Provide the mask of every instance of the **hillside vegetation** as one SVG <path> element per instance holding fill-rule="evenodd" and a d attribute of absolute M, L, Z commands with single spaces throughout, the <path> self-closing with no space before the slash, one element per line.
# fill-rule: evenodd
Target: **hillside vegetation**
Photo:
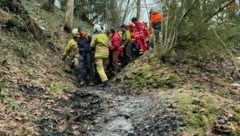
<path fill-rule="evenodd" d="M 24 0 L 21 2 L 16 2 L 15 9 L 9 9 L 9 12 L 0 11 L 6 16 L 0 16 L 2 25 L 0 25 L 0 63 L 1 67 L 0 72 L 0 103 L 1 107 L 0 114 L 1 118 L 0 123 L 0 135 L 8 134 L 13 135 L 35 135 L 38 131 L 34 122 L 38 120 L 41 115 L 44 111 L 44 107 L 48 106 L 56 100 L 63 97 L 63 93 L 76 89 L 76 77 L 63 71 L 69 66 L 61 60 L 62 49 L 66 45 L 68 40 L 71 38 L 71 34 L 68 34 L 62 31 L 65 13 L 56 8 L 54 9 L 55 13 L 47 12 L 41 7 L 42 3 L 41 1 L 33 0 Z M 87 29 L 92 27 L 85 23 L 77 21 L 75 25 L 80 24 Z M 30 29 L 31 25 L 28 21 L 32 22 L 33 31 Z M 8 9 L 3 4 L 3 9 Z M 23 15 L 19 10 L 24 11 Z"/>
<path fill-rule="evenodd" d="M 76 76 L 69 72 L 68 64 L 61 60 L 62 50 L 72 35 L 63 31 L 65 13 L 55 7 L 54 13 L 45 11 L 42 7 L 43 2 L 36 0 L 4 0 L 0 5 L 0 121 L 0 135 L 86 135 L 91 134 L 108 135 L 112 134 L 121 135 L 165 135 L 188 136 L 197 135 L 202 136 L 207 135 L 225 135 L 240 136 L 240 79 L 239 70 L 232 59 L 236 59 L 236 64 L 239 65 L 240 49 L 240 27 L 237 21 L 216 27 L 218 34 L 233 54 L 233 58 L 220 40 L 215 34 L 212 28 L 207 28 L 187 38 L 182 38 L 175 48 L 171 50 L 166 54 L 162 55 L 149 51 L 124 68 L 117 76 L 112 79 L 110 86 L 103 88 L 97 86 L 78 88 Z M 92 27 L 85 23 L 75 18 L 74 26 L 80 25 L 90 32 Z"/>

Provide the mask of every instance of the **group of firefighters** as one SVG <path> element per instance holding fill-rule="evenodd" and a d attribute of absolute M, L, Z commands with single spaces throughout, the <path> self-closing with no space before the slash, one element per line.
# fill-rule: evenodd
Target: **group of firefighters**
<path fill-rule="evenodd" d="M 90 78 L 88 82 L 88 86 L 93 86 L 96 80 L 95 75 L 96 70 L 102 82 L 101 87 L 107 86 L 108 82 L 108 76 L 107 76 L 104 68 L 106 60 L 110 60 L 106 68 L 111 71 L 115 74 L 120 71 L 121 67 L 126 65 L 131 62 L 136 58 L 144 54 L 147 50 L 151 48 L 151 40 L 154 36 L 156 40 L 160 31 L 161 25 L 163 18 L 160 13 L 150 10 L 150 29 L 147 24 L 148 23 L 141 22 L 135 17 L 131 19 L 131 24 L 130 22 L 128 26 L 124 24 L 120 26 L 120 32 L 113 28 L 105 32 L 100 25 L 94 25 L 93 32 L 94 30 L 94 35 L 90 36 L 84 28 L 80 26 L 72 30 L 73 37 L 68 43 L 64 50 L 62 58 L 64 61 L 69 55 L 77 71 L 78 80 L 80 87 L 87 83 L 86 80 L 86 74 L 88 74 Z M 152 27 L 154 31 L 152 35 L 150 30 Z"/>

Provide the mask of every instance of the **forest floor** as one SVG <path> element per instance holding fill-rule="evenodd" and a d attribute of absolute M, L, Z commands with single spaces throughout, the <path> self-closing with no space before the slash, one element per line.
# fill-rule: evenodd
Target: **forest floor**
<path fill-rule="evenodd" d="M 23 4 L 26 9 L 35 23 L 43 29 L 45 38 L 44 41 L 38 41 L 28 32 L 23 31 L 16 27 L 0 27 L 0 107 L 0 135 L 42 135 L 57 136 L 61 135 L 124 136 L 136 136 L 141 135 L 166 136 L 173 135 L 177 136 L 204 135 L 239 135 L 240 131 L 240 97 L 239 78 L 235 72 L 235 67 L 230 59 L 220 60 L 217 58 L 211 61 L 198 64 L 194 59 L 170 58 L 167 63 L 162 63 L 150 52 L 136 60 L 131 64 L 126 67 L 115 77 L 111 81 L 109 86 L 104 88 L 96 86 L 92 87 L 83 87 L 79 88 L 75 75 L 69 73 L 68 65 L 61 60 L 61 56 L 62 50 L 71 36 L 62 31 L 62 25 L 64 22 L 64 13 L 57 9 L 52 13 L 47 12 L 41 8 L 41 2 L 36 0 L 23 0 Z M 87 29 L 91 27 L 82 22 L 75 22 L 75 25 L 79 23 Z M 240 56 L 240 49 L 236 49 L 235 56 Z M 19 17 L 19 22 L 24 21 Z"/>

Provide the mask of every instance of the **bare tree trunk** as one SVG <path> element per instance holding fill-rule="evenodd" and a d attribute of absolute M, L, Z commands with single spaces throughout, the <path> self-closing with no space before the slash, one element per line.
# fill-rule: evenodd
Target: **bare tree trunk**
<path fill-rule="evenodd" d="M 144 2 L 147 12 L 149 11 L 148 8 L 146 0 L 144 0 Z M 148 15 L 147 13 L 148 17 L 149 19 L 150 17 L 149 13 Z"/>
<path fill-rule="evenodd" d="M 64 29 L 66 32 L 70 32 L 72 30 L 73 24 L 73 20 L 74 6 L 74 0 L 68 0 L 67 3 L 66 7 L 66 11 L 65 22 Z"/>
<path fill-rule="evenodd" d="M 43 8 L 47 11 L 50 12 L 54 12 L 54 4 L 55 0 L 48 0 L 43 4 Z"/>
<path fill-rule="evenodd" d="M 141 0 L 137 0 L 137 15 L 136 16 L 138 20 L 140 19 L 141 7 Z"/>
<path fill-rule="evenodd" d="M 105 22 L 106 26 L 106 30 L 110 28 L 110 1 L 107 1 L 106 4 L 106 12 L 105 21 L 106 23 Z"/>
<path fill-rule="evenodd" d="M 129 6 L 130 0 L 127 1 L 127 6 L 126 6 L 122 20 L 122 23 L 123 25 L 127 16 L 127 12 L 129 11 Z"/>

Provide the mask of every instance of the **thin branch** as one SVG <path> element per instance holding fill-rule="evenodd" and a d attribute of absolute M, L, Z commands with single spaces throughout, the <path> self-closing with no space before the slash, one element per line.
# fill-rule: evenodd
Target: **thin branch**
<path fill-rule="evenodd" d="M 193 7 L 193 6 L 197 1 L 198 0 L 194 0 L 191 4 L 190 8 L 186 11 L 180 19 L 179 22 L 183 21 L 181 20 L 183 19 L 189 14 Z"/>
<path fill-rule="evenodd" d="M 222 11 L 222 10 L 236 0 L 232 0 L 223 6 L 221 7 L 223 8 L 220 8 L 210 16 L 206 19 L 202 21 L 202 23 L 196 26 L 195 29 L 194 29 L 189 33 L 185 36 L 188 37 L 193 33 L 201 26 L 205 23 L 209 21 L 211 19 L 216 15 Z"/>
<path fill-rule="evenodd" d="M 144 0 L 144 3 L 147 11 L 148 13 L 148 6 L 146 0 Z M 149 13 L 148 15 L 147 13 L 148 17 L 149 19 L 150 17 Z"/>
<path fill-rule="evenodd" d="M 126 6 L 122 20 L 122 23 L 123 25 L 127 16 L 127 11 L 128 13 L 129 9 L 130 5 L 133 6 L 131 5 L 134 3 L 130 4 L 129 6 L 130 0 L 127 1 L 127 6 Z"/>
<path fill-rule="evenodd" d="M 233 4 L 231 3 L 235 1 L 236 0 L 232 0 L 226 4 L 222 7 L 220 8 L 214 13 L 202 22 L 205 23 L 207 22 L 220 12 L 225 9 L 225 8 L 231 4 Z"/>
<path fill-rule="evenodd" d="M 216 31 L 214 27 L 212 27 L 215 33 L 215 34 L 217 37 L 221 42 L 224 46 L 231 56 L 233 60 L 234 64 L 236 68 L 237 73 L 240 77 L 239 69 L 236 62 L 234 57 L 232 53 L 228 48 L 221 38 L 219 36 Z"/>

